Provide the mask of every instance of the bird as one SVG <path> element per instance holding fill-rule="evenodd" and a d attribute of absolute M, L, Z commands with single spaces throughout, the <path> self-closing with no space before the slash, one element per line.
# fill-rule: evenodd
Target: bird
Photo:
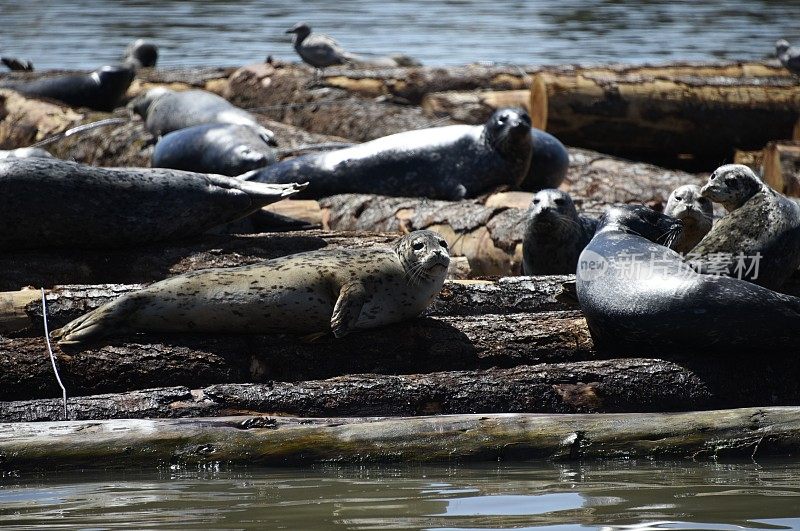
<path fill-rule="evenodd" d="M 788 69 L 793 75 L 800 75 L 800 52 L 797 48 L 791 47 L 788 41 L 782 39 L 776 42 L 776 55 L 784 67 Z"/>
<path fill-rule="evenodd" d="M 325 67 L 336 65 L 342 65 L 350 62 L 348 55 L 334 39 L 324 34 L 313 34 L 311 28 L 305 23 L 296 23 L 291 29 L 286 31 L 287 34 L 294 34 L 293 43 L 295 50 L 304 62 L 314 67 L 318 76 Z"/>

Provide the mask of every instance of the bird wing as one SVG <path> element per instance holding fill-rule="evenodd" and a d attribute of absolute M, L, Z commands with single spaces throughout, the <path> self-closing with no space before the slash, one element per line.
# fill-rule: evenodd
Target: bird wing
<path fill-rule="evenodd" d="M 320 34 L 312 34 L 303 41 L 301 49 L 301 55 L 309 62 L 313 64 L 325 65 L 344 64 L 346 60 L 344 51 L 338 43 L 332 38 L 326 35 Z"/>

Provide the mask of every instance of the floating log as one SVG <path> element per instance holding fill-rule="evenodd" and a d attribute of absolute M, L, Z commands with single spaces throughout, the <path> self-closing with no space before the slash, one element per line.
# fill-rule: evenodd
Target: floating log
<path fill-rule="evenodd" d="M 188 419 L 143 420 L 114 420 L 0 424 L 0 467 L 4 471 L 73 469 L 88 467 L 155 467 L 168 465 L 189 466 L 218 463 L 280 466 L 328 462 L 343 463 L 451 462 L 532 459 L 651 458 L 713 459 L 731 457 L 757 458 L 768 455 L 792 455 L 800 450 L 800 407 L 782 408 L 754 408 L 681 413 L 599 414 L 542 415 L 538 414 L 482 414 L 404 418 L 352 418 L 307 419 L 253 416 Z"/>
<path fill-rule="evenodd" d="M 762 170 L 762 177 L 766 183 L 774 189 L 786 195 L 796 197 L 800 196 L 800 141 L 769 142 L 763 151 Z"/>
<path fill-rule="evenodd" d="M 732 156 L 735 149 L 758 149 L 771 140 L 791 138 L 794 126 L 800 115 L 800 86 L 792 78 L 775 78 L 675 77 L 668 79 L 638 75 L 611 76 L 582 73 L 570 75 L 539 73 L 532 83 L 530 107 L 532 114 L 545 117 L 546 129 L 566 144 L 598 150 L 606 153 L 644 157 L 690 154 L 698 160 L 709 161 L 712 165 Z"/>
<path fill-rule="evenodd" d="M 649 359 L 619 359 L 558 364 L 525 365 L 512 368 L 402 375 L 357 374 L 324 380 L 297 382 L 272 382 L 268 384 L 220 384 L 190 391 L 186 386 L 73 398 L 68 400 L 68 420 L 123 418 L 168 418 L 259 413 L 316 417 L 321 416 L 408 416 L 438 414 L 527 412 L 553 413 L 674 411 L 706 408 L 714 402 L 711 392 L 696 375 L 675 363 Z M 18 422 L 64 420 L 62 399 L 45 399 L 29 401 L 0 402 L 0 422 Z"/>

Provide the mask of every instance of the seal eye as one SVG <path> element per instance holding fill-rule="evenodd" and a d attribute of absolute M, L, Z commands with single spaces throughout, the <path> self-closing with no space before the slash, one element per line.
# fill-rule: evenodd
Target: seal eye
<path fill-rule="evenodd" d="M 540 203 L 540 199 L 536 198 L 534 199 L 533 200 L 533 204 L 538 204 Z"/>
<path fill-rule="evenodd" d="M 447 249 L 448 247 L 448 245 L 446 241 L 444 240 L 440 240 L 440 245 L 442 248 Z"/>
<path fill-rule="evenodd" d="M 424 247 L 424 243 L 420 241 L 416 241 L 418 242 L 413 243 L 412 247 L 415 251 L 419 251 L 423 249 Z"/>

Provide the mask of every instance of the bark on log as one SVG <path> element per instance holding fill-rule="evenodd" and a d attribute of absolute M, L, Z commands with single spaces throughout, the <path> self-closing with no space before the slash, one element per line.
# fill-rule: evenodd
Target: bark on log
<path fill-rule="evenodd" d="M 80 123 L 85 116 L 67 107 L 52 103 L 27 98 L 9 89 L 0 89 L 0 149 L 15 149 L 19 147 L 26 147 L 49 136 L 60 133 L 67 129 Z"/>
<path fill-rule="evenodd" d="M 714 402 L 711 392 L 696 375 L 675 363 L 649 359 L 619 359 L 559 364 L 528 365 L 511 368 L 404 375 L 357 374 L 323 380 L 292 383 L 274 382 L 267 384 L 221 384 L 191 391 L 185 386 L 68 399 L 68 420 L 123 418 L 168 418 L 259 413 L 304 416 L 410 416 L 436 414 L 532 412 L 551 413 L 673 411 L 706 409 Z M 0 402 L 0 422 L 21 422 L 63 420 L 63 404 L 59 398 L 28 401 Z"/>
<path fill-rule="evenodd" d="M 530 95 L 529 90 L 508 90 L 504 91 L 480 91 L 462 92 L 458 91 L 429 93 L 422 99 L 421 106 L 426 115 L 439 118 L 444 117 L 449 117 L 457 121 L 470 124 L 484 124 L 496 109 L 509 107 L 526 109 L 529 113 Z M 533 126 L 539 128 L 535 120 Z"/>
<path fill-rule="evenodd" d="M 73 469 L 83 467 L 152 467 L 170 465 L 189 466 L 218 463 L 279 466 L 328 462 L 446 462 L 479 461 L 496 462 L 502 459 L 681 458 L 697 459 L 735 457 L 756 458 L 767 455 L 791 455 L 800 450 L 800 407 L 754 408 L 681 413 L 599 414 L 544 415 L 528 414 L 434 416 L 411 418 L 311 419 L 248 417 L 231 417 L 192 419 L 83 421 L 42 423 L 13 423 L 0 425 L 0 466 L 3 471 Z"/>
<path fill-rule="evenodd" d="M 670 79 L 644 76 L 561 75 L 542 73 L 536 76 L 532 85 L 530 106 L 532 114 L 544 116 L 547 130 L 566 144 L 598 150 L 606 153 L 642 157 L 690 154 L 698 161 L 710 161 L 712 165 L 732 156 L 735 149 L 758 149 L 771 140 L 790 138 L 800 112 L 800 87 L 791 78 L 759 79 L 676 77 Z"/>
<path fill-rule="evenodd" d="M 763 151 L 762 176 L 765 182 L 776 190 L 786 195 L 796 197 L 800 196 L 800 141 L 785 141 L 781 142 L 769 142 Z"/>

